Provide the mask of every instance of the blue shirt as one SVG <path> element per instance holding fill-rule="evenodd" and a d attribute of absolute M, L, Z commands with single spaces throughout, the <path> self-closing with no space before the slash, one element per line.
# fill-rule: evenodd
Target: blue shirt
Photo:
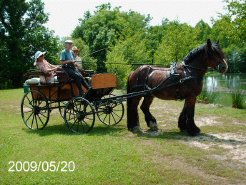
<path fill-rule="evenodd" d="M 63 50 L 60 55 L 60 60 L 63 61 L 71 60 L 75 60 L 75 56 L 72 50 L 68 51 L 67 50 Z"/>

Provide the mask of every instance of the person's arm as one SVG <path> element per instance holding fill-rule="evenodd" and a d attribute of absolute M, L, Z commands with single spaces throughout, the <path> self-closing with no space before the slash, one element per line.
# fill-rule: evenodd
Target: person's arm
<path fill-rule="evenodd" d="M 49 62 L 45 60 L 45 61 L 47 64 L 49 68 L 49 71 L 54 71 L 59 67 L 57 66 L 53 65 L 49 63 Z"/>

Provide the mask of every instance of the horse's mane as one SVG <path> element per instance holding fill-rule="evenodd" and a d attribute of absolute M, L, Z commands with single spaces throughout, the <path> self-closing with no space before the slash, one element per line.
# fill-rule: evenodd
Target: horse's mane
<path fill-rule="evenodd" d="M 199 47 L 194 49 L 186 56 L 185 56 L 183 60 L 185 64 L 187 64 L 191 62 L 191 61 L 205 50 L 205 46 L 207 45 L 203 45 Z"/>

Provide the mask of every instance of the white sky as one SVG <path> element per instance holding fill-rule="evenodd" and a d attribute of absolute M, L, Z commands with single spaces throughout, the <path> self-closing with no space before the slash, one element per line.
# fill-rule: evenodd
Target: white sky
<path fill-rule="evenodd" d="M 146 15 L 149 14 L 152 18 L 151 25 L 156 25 L 161 24 L 162 18 L 167 18 L 170 20 L 178 19 L 182 22 L 186 22 L 193 26 L 200 20 L 203 19 L 205 22 L 210 23 L 211 17 L 217 17 L 218 13 L 224 13 L 224 5 L 223 0 L 42 0 L 45 4 L 45 11 L 49 13 L 49 22 L 47 23 L 47 27 L 55 31 L 55 34 L 62 37 L 70 35 L 78 23 L 78 19 L 83 17 L 84 13 L 88 10 L 93 11 L 97 9 L 95 7 L 101 4 L 111 2 L 112 7 L 121 6 L 122 10 L 126 11 L 131 10 L 139 12 Z"/>

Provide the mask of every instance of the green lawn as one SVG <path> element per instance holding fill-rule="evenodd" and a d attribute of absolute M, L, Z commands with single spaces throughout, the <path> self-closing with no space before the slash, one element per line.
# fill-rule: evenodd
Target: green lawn
<path fill-rule="evenodd" d="M 20 115 L 20 104 L 23 93 L 22 89 L 15 90 L 4 90 L 0 91 L 0 184 L 118 184 L 196 184 L 246 184 L 246 110 L 240 110 L 227 107 L 205 104 L 197 104 L 196 115 L 195 119 L 202 130 L 202 134 L 197 137 L 190 137 L 183 133 L 180 133 L 177 127 L 177 121 L 178 115 L 182 108 L 183 102 L 179 101 L 161 101 L 156 99 L 153 104 L 151 110 L 157 119 L 160 130 L 160 134 L 155 136 L 146 133 L 141 135 L 132 134 L 126 130 L 126 118 L 118 125 L 114 127 L 107 127 L 96 121 L 95 127 L 89 134 L 83 135 L 76 135 L 68 131 L 62 119 L 57 112 L 52 112 L 50 121 L 45 129 L 41 131 L 31 131 L 25 127 Z M 75 172 L 45 172 L 41 171 L 37 172 L 7 172 L 10 166 L 9 161 L 37 161 L 74 161 L 75 165 Z M 141 112 L 140 116 L 141 122 L 141 127 L 145 130 L 147 129 Z"/>

